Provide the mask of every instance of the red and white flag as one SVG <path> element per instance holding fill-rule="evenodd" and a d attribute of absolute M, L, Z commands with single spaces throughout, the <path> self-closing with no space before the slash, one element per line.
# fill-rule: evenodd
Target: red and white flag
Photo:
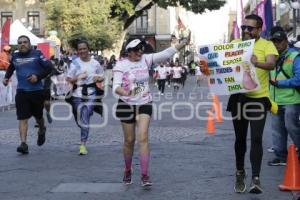
<path fill-rule="evenodd" d="M 11 22 L 10 18 L 7 18 L 2 28 L 1 35 L 1 52 L 2 50 L 5 45 L 9 45 L 10 35 L 10 26 Z"/>

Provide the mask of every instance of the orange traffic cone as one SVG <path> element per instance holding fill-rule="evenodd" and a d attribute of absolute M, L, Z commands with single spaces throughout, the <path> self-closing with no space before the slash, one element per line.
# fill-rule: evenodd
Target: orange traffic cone
<path fill-rule="evenodd" d="M 279 186 L 280 190 L 287 191 L 300 190 L 300 166 L 297 153 L 296 150 L 296 148 L 294 144 L 293 144 L 289 146 L 288 154 L 287 167 L 286 165 L 285 177 L 283 183 L 280 185 Z"/>
<path fill-rule="evenodd" d="M 213 103 L 215 108 L 216 122 L 218 123 L 222 123 L 223 121 L 222 115 L 222 111 L 220 103 L 217 95 L 213 95 Z"/>
<path fill-rule="evenodd" d="M 207 134 L 214 135 L 212 134 L 216 134 L 215 133 L 214 118 L 212 113 L 210 112 L 208 112 L 207 128 Z"/>

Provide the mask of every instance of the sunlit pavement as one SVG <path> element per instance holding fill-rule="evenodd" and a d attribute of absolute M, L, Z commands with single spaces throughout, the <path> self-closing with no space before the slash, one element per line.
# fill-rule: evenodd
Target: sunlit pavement
<path fill-rule="evenodd" d="M 262 167 L 261 180 L 264 193 L 260 195 L 240 194 L 235 194 L 233 190 L 235 168 L 234 149 L 234 135 L 231 121 L 227 118 L 230 114 L 224 113 L 225 123 L 215 125 L 216 129 L 215 135 L 206 135 L 206 126 L 206 110 L 210 109 L 209 103 L 211 100 L 205 82 L 200 88 L 195 86 L 195 77 L 190 77 L 185 87 L 178 95 L 171 94 L 172 88 L 166 87 L 166 94 L 162 97 L 157 95 L 157 89 L 153 86 L 155 111 L 150 129 L 151 154 L 150 175 L 154 185 L 150 190 L 144 190 L 140 185 L 138 151 L 135 152 L 133 163 L 133 184 L 126 187 L 121 184 L 123 174 L 122 143 L 123 139 L 120 122 L 114 119 L 112 108 L 116 101 L 108 90 L 108 95 L 103 99 L 106 110 L 105 118 L 103 120 L 95 113 L 92 120 L 94 128 L 91 129 L 88 145 L 89 154 L 85 156 L 77 156 L 80 136 L 79 129 L 74 122 L 73 118 L 69 119 L 68 107 L 62 102 L 58 101 L 54 102 L 53 113 L 55 119 L 51 125 L 47 124 L 47 140 L 44 146 L 40 147 L 36 145 L 36 134 L 37 130 L 34 126 L 34 120 L 31 119 L 28 139 L 29 149 L 29 154 L 24 156 L 18 154 L 16 150 L 19 140 L 15 110 L 0 112 L 0 154 L 1 158 L 0 167 L 0 200 L 71 200 L 128 199 L 175 200 L 179 199 L 186 200 L 198 199 L 251 200 L 284 200 L 293 199 L 292 193 L 278 191 L 278 185 L 283 181 L 284 167 L 268 167 L 266 162 L 274 157 L 265 150 L 271 145 L 271 129 L 268 122 L 264 134 L 264 157 Z M 249 156 L 247 153 L 246 162 L 248 175 L 246 183 L 249 187 L 251 174 Z M 227 97 L 219 97 L 225 111 Z"/>

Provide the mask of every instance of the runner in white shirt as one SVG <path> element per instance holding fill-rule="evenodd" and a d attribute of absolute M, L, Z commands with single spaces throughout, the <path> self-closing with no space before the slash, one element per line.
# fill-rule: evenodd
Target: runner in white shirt
<path fill-rule="evenodd" d="M 171 87 L 171 74 L 172 68 L 170 64 L 171 63 L 167 63 L 166 67 L 167 69 L 168 74 L 167 77 L 166 82 L 167 80 L 168 87 Z"/>
<path fill-rule="evenodd" d="M 174 47 L 171 47 L 161 52 L 152 54 L 143 54 L 143 46 L 140 40 L 136 39 L 127 44 L 126 49 L 128 56 L 125 60 L 118 61 L 113 71 L 114 75 L 113 82 L 113 92 L 119 96 L 119 102 L 116 111 L 116 115 L 121 121 L 124 134 L 124 144 L 123 151 L 125 164 L 125 168 L 123 180 L 124 184 L 131 184 L 131 171 L 132 159 L 134 148 L 136 127 L 137 129 L 139 142 L 141 175 L 142 186 L 152 186 L 148 173 L 148 169 L 150 154 L 148 140 L 148 129 L 152 112 L 152 96 L 149 89 L 149 74 L 148 70 L 153 63 L 159 63 L 164 61 L 173 56 L 177 51 L 185 46 L 189 41 L 189 39 L 185 39 Z"/>
<path fill-rule="evenodd" d="M 197 65 L 195 69 L 196 80 L 197 86 L 200 86 L 201 79 L 202 75 L 202 73 L 199 66 Z"/>
<path fill-rule="evenodd" d="M 87 41 L 79 41 L 77 44 L 77 50 L 79 57 L 73 60 L 70 66 L 70 70 L 68 72 L 66 80 L 73 85 L 73 89 L 72 96 L 70 102 L 72 104 L 74 116 L 77 123 L 81 130 L 81 144 L 79 148 L 79 155 L 86 155 L 88 152 L 86 148 L 86 143 L 88 138 L 89 132 L 89 122 L 94 110 L 98 108 L 94 103 L 99 99 L 96 87 L 96 83 L 102 83 L 104 79 L 104 71 L 102 66 L 94 59 L 89 55 L 89 47 Z M 76 114 L 79 108 L 79 115 Z M 78 115 L 79 119 L 76 119 Z M 101 115 L 102 113 L 97 112 Z"/>
<path fill-rule="evenodd" d="M 179 90 L 179 86 L 181 82 L 181 76 L 182 76 L 181 74 L 183 71 L 182 67 L 180 66 L 178 60 L 177 62 L 176 60 L 175 65 L 172 69 L 173 76 L 174 88 L 174 92 L 178 91 Z"/>
<path fill-rule="evenodd" d="M 169 73 L 167 68 L 166 67 L 162 62 L 156 69 L 156 70 L 158 74 L 157 80 L 158 84 L 158 90 L 159 90 L 161 95 L 164 95 L 165 86 L 166 80 L 168 73 Z"/>

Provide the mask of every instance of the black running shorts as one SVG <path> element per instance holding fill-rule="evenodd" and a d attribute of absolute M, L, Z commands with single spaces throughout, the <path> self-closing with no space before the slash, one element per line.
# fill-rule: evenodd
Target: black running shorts
<path fill-rule="evenodd" d="M 51 90 L 49 89 L 44 89 L 44 100 L 46 101 L 50 101 L 51 99 Z"/>
<path fill-rule="evenodd" d="M 16 96 L 15 97 L 16 107 L 17 119 L 19 120 L 23 120 L 28 119 L 32 116 L 33 116 L 38 119 L 41 119 L 43 116 L 44 98 L 45 100 L 44 90 L 34 91 L 29 91 L 31 92 L 17 90 Z"/>
<path fill-rule="evenodd" d="M 116 110 L 116 114 L 117 118 L 119 118 L 122 123 L 127 123 L 131 124 L 136 122 L 136 119 L 137 115 L 142 114 L 146 114 L 150 116 L 151 118 L 152 112 L 152 102 L 146 104 L 140 105 L 130 105 L 119 99 L 119 101 Z"/>

